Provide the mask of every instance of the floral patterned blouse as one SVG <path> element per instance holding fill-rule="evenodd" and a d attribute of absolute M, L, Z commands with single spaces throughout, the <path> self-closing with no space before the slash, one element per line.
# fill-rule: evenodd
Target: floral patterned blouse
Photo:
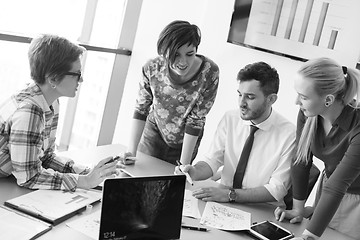
<path fill-rule="evenodd" d="M 202 63 L 198 71 L 193 78 L 186 82 L 180 84 L 171 79 L 168 66 L 166 59 L 160 56 L 147 62 L 143 68 L 143 77 L 139 84 L 140 86 L 135 108 L 134 118 L 145 121 L 148 116 L 148 120 L 156 124 L 164 140 L 169 146 L 174 145 L 182 144 L 184 135 L 186 133 L 194 136 L 198 136 L 203 128 L 205 123 L 206 116 L 213 105 L 217 93 L 219 76 L 219 68 L 213 61 L 202 55 L 196 55 L 202 59 Z"/>

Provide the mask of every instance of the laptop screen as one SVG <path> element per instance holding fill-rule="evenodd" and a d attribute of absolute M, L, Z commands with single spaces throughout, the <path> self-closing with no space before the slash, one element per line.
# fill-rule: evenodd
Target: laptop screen
<path fill-rule="evenodd" d="M 126 178 L 107 179 L 104 183 L 100 224 L 100 233 L 99 240 L 142 239 L 177 239 L 180 237 L 183 203 L 186 177 L 183 175 L 170 175 L 168 176 L 134 177 Z"/>

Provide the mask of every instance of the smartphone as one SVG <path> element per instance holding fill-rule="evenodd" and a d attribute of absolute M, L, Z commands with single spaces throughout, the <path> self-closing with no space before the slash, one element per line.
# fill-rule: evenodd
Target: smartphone
<path fill-rule="evenodd" d="M 284 228 L 272 222 L 268 221 L 264 221 L 262 222 L 253 224 L 250 229 L 250 234 L 262 240 L 285 240 L 293 238 L 294 236 L 291 232 Z"/>

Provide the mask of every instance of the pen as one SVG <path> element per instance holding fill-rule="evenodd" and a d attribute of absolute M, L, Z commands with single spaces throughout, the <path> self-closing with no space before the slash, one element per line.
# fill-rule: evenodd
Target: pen
<path fill-rule="evenodd" d="M 200 231 L 204 231 L 205 232 L 209 230 L 206 228 L 194 226 L 184 225 L 180 226 L 185 229 L 194 230 Z"/>
<path fill-rule="evenodd" d="M 106 162 L 105 164 L 111 163 L 115 161 L 120 157 L 118 156 L 114 156 L 116 157 L 113 157 Z"/>
<path fill-rule="evenodd" d="M 190 173 L 184 172 L 182 171 L 180 167 L 182 165 L 180 161 L 178 160 L 176 161 L 178 166 L 179 166 L 179 170 L 184 173 L 188 182 L 192 185 L 193 185 L 193 182 L 189 174 Z"/>

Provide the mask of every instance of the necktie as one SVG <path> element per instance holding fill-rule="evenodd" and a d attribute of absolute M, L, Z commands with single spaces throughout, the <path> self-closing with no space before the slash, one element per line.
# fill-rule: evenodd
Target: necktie
<path fill-rule="evenodd" d="M 250 154 L 254 139 L 254 134 L 258 129 L 256 126 L 250 125 L 250 133 L 245 143 L 238 163 L 237 168 L 234 175 L 233 184 L 233 188 L 238 188 L 238 189 L 242 187 L 242 183 L 247 164 L 248 160 Z"/>

